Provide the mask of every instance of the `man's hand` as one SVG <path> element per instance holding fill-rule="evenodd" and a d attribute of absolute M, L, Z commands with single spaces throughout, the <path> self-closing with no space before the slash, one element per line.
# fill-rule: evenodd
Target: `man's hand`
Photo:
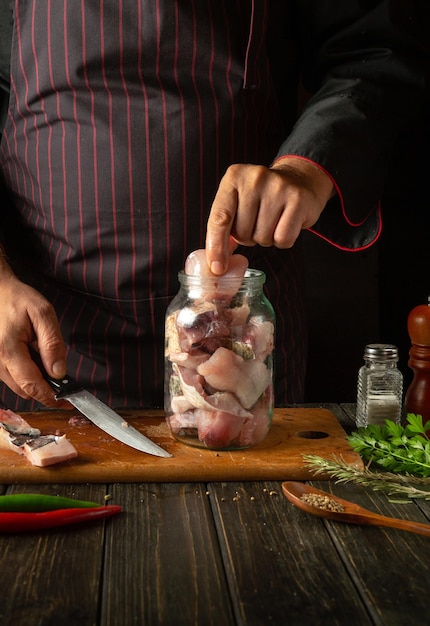
<path fill-rule="evenodd" d="M 20 281 L 11 271 L 4 258 L 0 258 L 0 378 L 14 392 L 21 397 L 27 399 L 32 398 L 47 406 L 60 406 L 56 402 L 52 388 L 44 379 L 39 368 L 31 358 L 29 348 L 39 351 L 42 362 L 49 375 L 58 378 L 66 375 L 65 348 L 58 322 L 53 307 L 40 293 Z"/>
<path fill-rule="evenodd" d="M 334 186 L 328 175 L 313 163 L 299 157 L 285 157 L 270 168 L 254 165 L 236 164 L 229 167 L 221 182 L 213 203 L 207 225 L 206 248 L 207 261 L 214 274 L 221 275 L 226 271 L 231 248 L 231 238 L 240 245 L 253 246 L 257 244 L 267 247 L 291 248 L 302 230 L 308 228 L 315 224 L 328 201 L 334 192 Z"/>

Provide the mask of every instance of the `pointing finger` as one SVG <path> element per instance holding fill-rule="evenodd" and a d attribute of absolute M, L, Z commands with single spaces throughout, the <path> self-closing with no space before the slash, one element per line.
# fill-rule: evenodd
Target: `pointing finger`
<path fill-rule="evenodd" d="M 231 240 L 230 235 L 235 218 L 237 209 L 237 201 L 238 195 L 236 189 L 231 189 L 227 192 L 221 184 L 212 206 L 207 225 L 206 243 L 205 245 L 208 264 L 212 272 L 216 275 L 221 275 L 225 273 L 228 268 L 228 262 L 231 251 Z"/>

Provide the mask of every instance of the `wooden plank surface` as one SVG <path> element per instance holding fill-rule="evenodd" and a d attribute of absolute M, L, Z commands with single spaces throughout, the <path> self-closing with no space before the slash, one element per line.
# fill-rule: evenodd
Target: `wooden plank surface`
<path fill-rule="evenodd" d="M 291 505 L 282 495 L 280 481 L 255 482 L 248 481 L 208 484 L 157 483 L 101 485 L 68 485 L 10 486 L 8 492 L 38 491 L 101 501 L 107 492 L 112 502 L 124 506 L 123 514 L 113 518 L 75 527 L 20 535 L 0 535 L 0 567 L 7 575 L 7 591 L 0 606 L 1 626 L 63 624 L 67 626 L 110 626 L 118 624 L 160 624 L 186 626 L 198 623 L 255 626 L 270 624 L 309 625 L 403 626 L 407 624 L 425 624 L 428 617 L 427 587 L 430 541 L 425 537 L 395 530 L 337 523 L 309 515 Z M 398 505 L 390 503 L 384 494 L 375 494 L 352 485 L 337 485 L 326 481 L 315 485 L 386 514 L 424 521 L 416 504 Z"/>
<path fill-rule="evenodd" d="M 0 625 L 5 626 L 53 626 L 57 624 L 64 626 L 95 626 L 98 618 L 100 577 L 102 577 L 105 528 L 117 521 L 115 517 L 108 520 L 101 520 L 68 527 L 18 534 L 0 534 L 0 568 L 3 587 L 7 589 L 0 604 Z M 77 485 L 70 487 L 63 485 L 58 489 L 53 485 L 44 485 L 37 488 L 37 492 L 71 497 L 103 503 L 106 492 L 106 485 Z M 21 485 L 9 488 L 8 493 L 21 493 L 34 491 L 31 487 Z"/>
<path fill-rule="evenodd" d="M 139 430 L 172 454 L 173 458 L 159 458 L 139 452 L 113 439 L 91 423 L 73 425 L 68 422 L 72 412 L 62 411 L 51 411 L 22 414 L 32 426 L 40 428 L 43 434 L 65 432 L 80 454 L 77 458 L 67 462 L 44 468 L 34 467 L 24 458 L 11 451 L 0 450 L 0 483 L 18 483 L 143 482 L 169 482 L 308 479 L 311 475 L 303 461 L 303 454 L 315 454 L 327 458 L 332 455 L 341 456 L 347 463 L 362 468 L 361 458 L 349 447 L 345 432 L 332 412 L 324 408 L 283 408 L 275 410 L 272 426 L 266 439 L 257 446 L 239 451 L 217 451 L 187 446 L 175 440 L 171 435 L 161 411 L 121 411 L 121 415 Z"/>
<path fill-rule="evenodd" d="M 428 574 L 430 558 L 430 541 L 425 537 L 397 530 L 337 523 L 307 514 L 291 505 L 282 494 L 280 481 L 231 480 L 206 484 L 202 482 L 145 482 L 105 484 L 7 484 L 0 485 L 0 493 L 36 492 L 49 493 L 102 502 L 108 493 L 111 503 L 123 505 L 123 512 L 114 518 L 72 527 L 19 535 L 0 535 L 0 571 L 4 572 L 6 589 L 0 608 L 0 625 L 5 626 L 25 625 L 108 626 L 120 624 L 158 624 L 186 626 L 198 623 L 232 626 L 264 626 L 268 624 L 315 625 L 401 626 L 428 623 Z M 430 518 L 430 501 L 401 505 L 389 502 L 388 496 L 351 484 L 336 484 L 332 481 L 311 481 L 316 486 L 384 514 L 423 521 Z"/>
<path fill-rule="evenodd" d="M 407 624 L 428 624 L 428 580 L 430 557 L 430 541 L 428 537 L 395 529 L 337 523 L 329 520 L 323 521 L 335 546 L 341 555 L 348 573 L 354 581 L 358 591 L 362 597 L 375 624 L 387 626 L 403 626 Z M 338 484 L 331 482 L 312 482 L 316 487 L 356 503 L 379 514 L 428 523 L 429 502 L 412 501 L 406 504 L 391 502 L 387 494 L 364 489 L 354 484 Z M 300 517 L 304 520 L 307 514 L 302 512 Z"/>
<path fill-rule="evenodd" d="M 149 626 L 188 626 L 201 624 L 207 626 L 231 626 L 235 623 L 229 591 L 206 487 L 202 483 L 180 484 L 148 483 L 112 486 L 113 500 L 124 507 L 125 514 L 117 518 L 115 526 L 111 525 L 107 530 L 104 581 L 102 591 L 103 601 L 99 626 L 129 625 L 133 624 Z"/>
<path fill-rule="evenodd" d="M 346 573 L 343 561 L 333 544 L 321 519 L 304 513 L 290 505 L 282 494 L 280 482 L 233 483 L 211 483 L 208 487 L 213 505 L 220 542 L 233 599 L 237 623 L 249 626 L 265 626 L 269 624 L 287 624 L 291 626 L 340 625 L 365 626 L 373 623 L 368 614 L 365 605 L 352 580 Z"/>

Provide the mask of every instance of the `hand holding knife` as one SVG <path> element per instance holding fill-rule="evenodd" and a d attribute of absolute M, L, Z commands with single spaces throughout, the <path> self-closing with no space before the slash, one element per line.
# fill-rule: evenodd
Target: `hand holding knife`
<path fill-rule="evenodd" d="M 44 369 L 38 354 L 33 352 L 32 357 L 41 370 L 44 377 L 56 392 L 56 399 L 66 399 L 99 428 L 121 442 L 142 452 L 161 457 L 172 457 L 172 455 L 145 436 L 132 426 L 121 416 L 91 393 L 84 389 L 72 378 L 68 376 L 61 379 L 56 379 L 49 376 Z"/>

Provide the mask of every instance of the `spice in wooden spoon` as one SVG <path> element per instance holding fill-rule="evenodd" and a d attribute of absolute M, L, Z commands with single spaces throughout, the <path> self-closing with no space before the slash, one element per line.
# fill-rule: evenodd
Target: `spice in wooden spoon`
<path fill-rule="evenodd" d="M 337 497 L 303 483 L 292 481 L 282 482 L 283 493 L 292 504 L 311 514 L 333 520 L 347 523 L 389 527 L 430 536 L 430 525 L 417 522 L 399 519 L 381 515 L 370 511 L 352 502 Z"/>
<path fill-rule="evenodd" d="M 319 493 L 313 492 L 305 493 L 300 496 L 300 500 L 309 504 L 313 506 L 327 510 L 341 512 L 345 510 L 345 507 L 336 500 L 327 495 L 324 496 Z"/>

